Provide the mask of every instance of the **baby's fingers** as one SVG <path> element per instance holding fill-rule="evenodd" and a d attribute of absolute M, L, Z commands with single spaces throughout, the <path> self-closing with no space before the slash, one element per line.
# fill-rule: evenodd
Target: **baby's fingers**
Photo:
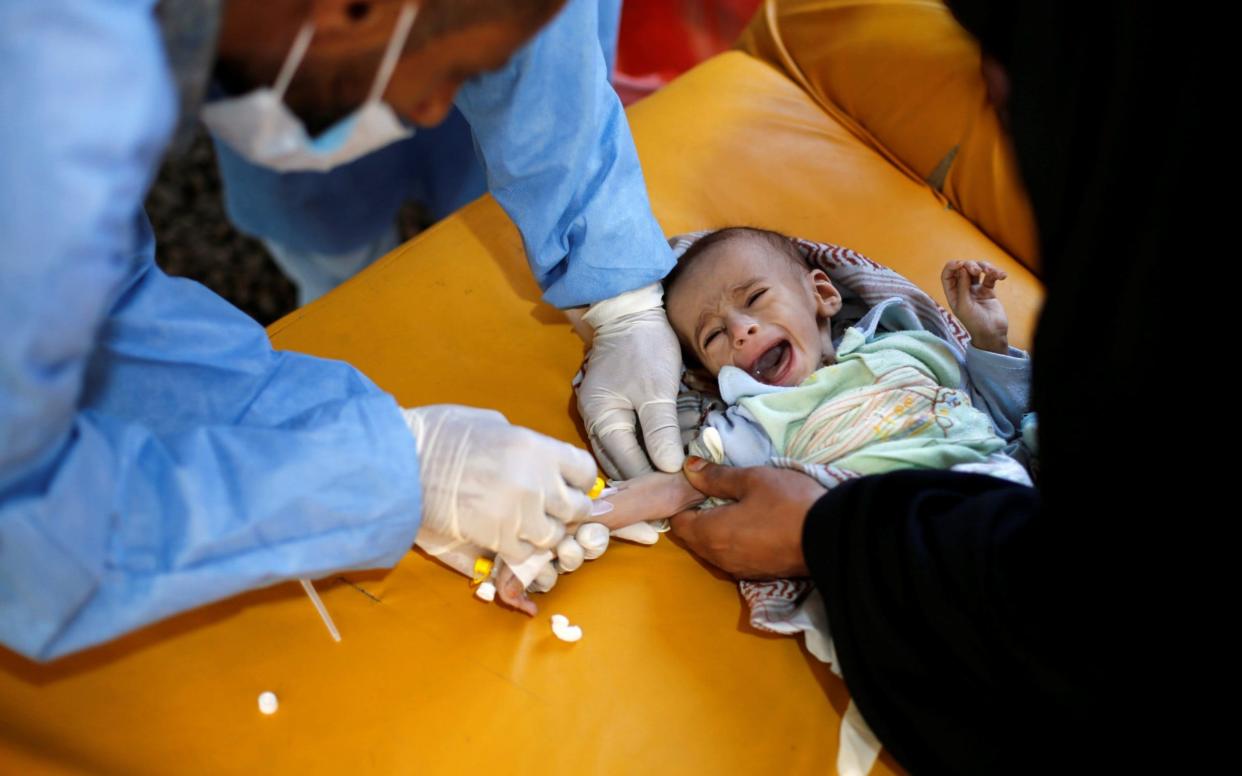
<path fill-rule="evenodd" d="M 1007 274 L 1002 270 L 986 262 L 980 262 L 983 273 L 982 281 L 984 286 L 991 288 L 995 287 L 996 282 L 1007 278 Z"/>
<path fill-rule="evenodd" d="M 972 285 L 971 277 L 967 266 L 963 265 L 958 269 L 955 281 L 954 295 L 950 297 L 953 303 L 955 311 L 968 310 L 973 300 L 971 293 Z"/>
<path fill-rule="evenodd" d="M 963 262 L 956 260 L 952 260 L 945 263 L 941 276 L 943 281 L 954 276 L 957 270 L 962 264 Z"/>
<path fill-rule="evenodd" d="M 962 262 L 958 261 L 949 261 L 944 265 L 941 275 L 942 286 L 945 292 L 946 297 L 950 302 L 950 304 L 954 304 L 957 285 L 957 274 Z"/>
<path fill-rule="evenodd" d="M 962 263 L 965 268 L 972 283 L 977 283 L 984 273 L 983 265 L 980 261 L 970 260 Z"/>
<path fill-rule="evenodd" d="M 502 603 L 510 607 L 533 617 L 537 614 L 537 607 L 529 598 L 521 582 L 506 566 L 497 580 L 497 586 L 499 597 Z"/>
<path fill-rule="evenodd" d="M 1007 277 L 1007 273 L 989 262 L 985 261 L 979 261 L 978 263 L 985 272 L 996 274 L 1001 280 Z"/>

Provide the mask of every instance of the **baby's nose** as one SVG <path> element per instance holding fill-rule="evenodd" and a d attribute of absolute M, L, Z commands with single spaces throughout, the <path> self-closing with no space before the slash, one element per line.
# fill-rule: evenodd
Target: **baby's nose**
<path fill-rule="evenodd" d="M 757 323 L 752 321 L 737 322 L 733 327 L 733 338 L 735 347 L 740 347 L 744 345 L 748 338 L 754 336 L 757 332 L 759 327 Z"/>

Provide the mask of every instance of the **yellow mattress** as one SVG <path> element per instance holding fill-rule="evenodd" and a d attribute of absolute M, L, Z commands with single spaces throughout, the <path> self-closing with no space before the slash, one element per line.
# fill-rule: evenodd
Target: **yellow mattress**
<path fill-rule="evenodd" d="M 737 44 L 739 48 L 772 64 L 800 85 L 824 110 L 897 167 L 941 194 L 944 203 L 960 212 L 1028 268 L 1039 270 L 1037 238 L 1032 210 L 1021 188 L 1016 159 L 981 78 L 979 46 L 938 0 L 766 0 Z"/>
<path fill-rule="evenodd" d="M 297 584 L 283 584 L 193 611 L 51 665 L 36 665 L 0 649 L 0 773 L 200 773 L 470 772 L 561 773 L 827 773 L 835 764 L 839 721 L 849 699 L 843 684 L 806 653 L 799 640 L 755 633 L 748 627 L 736 586 L 669 540 L 650 548 L 615 542 L 609 552 L 537 599 L 542 611 L 534 620 L 473 599 L 466 579 L 413 552 L 393 570 L 349 574 L 318 585 L 344 639 L 334 644 Z M 1010 272 L 1000 292 L 1010 311 L 1014 344 L 1027 346 L 1040 297 L 1038 281 L 933 191 L 834 118 L 785 74 L 742 52 L 712 58 L 629 112 L 656 213 L 667 233 L 745 223 L 850 246 L 901 271 L 939 298 L 938 269 L 950 257 L 987 258 Z M 406 405 L 449 401 L 500 408 L 511 420 L 583 446 L 569 385 L 583 349 L 560 313 L 543 304 L 526 268 L 516 230 L 487 196 L 403 246 L 333 293 L 271 326 L 276 346 L 350 360 Z M 576 645 L 555 640 L 547 617 L 562 612 L 585 631 Z M 280 698 L 277 714 L 261 716 L 256 697 L 270 689 Z M 885 754 L 874 773 L 898 770 Z"/>

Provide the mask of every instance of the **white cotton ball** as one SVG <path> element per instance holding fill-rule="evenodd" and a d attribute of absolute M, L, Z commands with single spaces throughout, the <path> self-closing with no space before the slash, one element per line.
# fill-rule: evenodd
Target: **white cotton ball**
<path fill-rule="evenodd" d="M 575 642 L 581 639 L 582 635 L 582 630 L 580 626 L 570 625 L 568 618 L 561 614 L 554 614 L 551 618 L 552 631 L 557 638 L 563 641 L 570 642 Z"/>
<path fill-rule="evenodd" d="M 272 715 L 278 710 L 278 701 L 277 697 L 273 692 L 265 691 L 260 694 L 258 698 L 258 706 L 261 713 L 265 715 Z"/>
<path fill-rule="evenodd" d="M 608 546 L 610 538 L 608 529 L 605 525 L 598 523 L 586 523 L 579 527 L 575 535 L 577 542 L 581 545 L 586 559 L 591 560 L 596 559 L 604 553 Z"/>
<path fill-rule="evenodd" d="M 582 565 L 585 555 L 583 547 L 571 536 L 566 536 L 556 547 L 557 562 L 560 571 L 567 573 L 574 571 Z"/>
<path fill-rule="evenodd" d="M 552 629 L 554 634 L 558 639 L 568 642 L 575 642 L 581 639 L 583 634 L 581 627 L 569 624 L 567 618 L 561 615 L 553 615 Z"/>
<path fill-rule="evenodd" d="M 497 592 L 494 584 L 489 581 L 484 581 L 476 588 L 475 595 L 482 600 L 488 602 L 494 601 Z"/>

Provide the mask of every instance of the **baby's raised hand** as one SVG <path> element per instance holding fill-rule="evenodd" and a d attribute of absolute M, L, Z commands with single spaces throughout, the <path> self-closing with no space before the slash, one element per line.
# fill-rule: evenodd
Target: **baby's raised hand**
<path fill-rule="evenodd" d="M 1002 304 L 995 294 L 995 284 L 1007 277 L 1006 273 L 985 261 L 968 261 L 955 260 L 946 263 L 941 276 L 943 288 L 951 310 L 966 328 L 976 348 L 1004 354 L 1008 352 L 1007 330 L 1008 326 L 1007 316 Z"/>

